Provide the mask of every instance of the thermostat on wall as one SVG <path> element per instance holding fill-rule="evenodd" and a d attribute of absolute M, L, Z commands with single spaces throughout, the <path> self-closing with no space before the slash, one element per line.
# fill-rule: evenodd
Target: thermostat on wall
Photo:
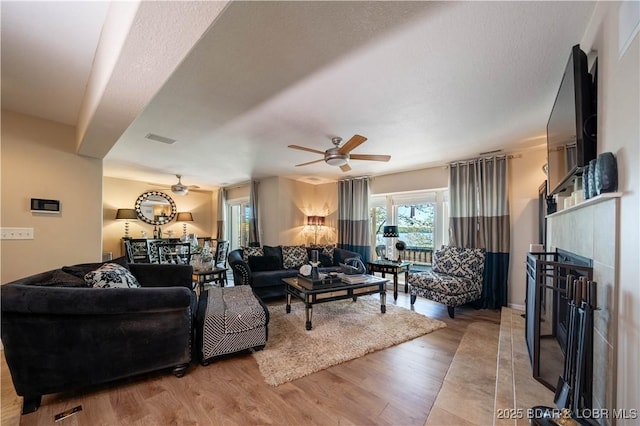
<path fill-rule="evenodd" d="M 60 200 L 51 200 L 43 199 L 31 198 L 31 212 L 46 213 L 60 213 Z"/>

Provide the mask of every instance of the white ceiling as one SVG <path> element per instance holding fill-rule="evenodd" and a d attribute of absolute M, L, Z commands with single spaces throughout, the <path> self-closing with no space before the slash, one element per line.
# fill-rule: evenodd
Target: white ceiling
<path fill-rule="evenodd" d="M 167 184 L 175 182 L 174 174 L 183 174 L 183 183 L 208 188 L 276 175 L 317 182 L 348 176 L 377 175 L 434 166 L 499 149 L 512 153 L 545 144 L 545 126 L 572 45 L 579 43 L 596 3 L 585 2 L 240 2 L 221 4 L 211 15 L 212 25 L 189 51 L 181 47 L 183 60 L 153 97 L 138 97 L 145 107 L 110 142 L 113 146 L 104 159 L 104 174 L 108 176 Z M 69 124 L 76 124 L 107 8 L 104 3 L 2 2 L 2 107 Z M 322 162 L 303 167 L 294 165 L 318 159 L 320 155 L 286 148 L 292 143 L 323 151 L 331 147 L 331 136 L 347 139 L 358 132 L 369 140 L 352 152 L 359 154 L 389 154 L 393 158 L 387 163 L 351 160 L 352 172 L 345 173 Z M 151 13 L 147 7 L 144 24 L 134 21 L 156 32 L 164 30 L 152 15 L 175 2 L 158 2 Z M 138 37 L 137 46 L 160 56 L 169 54 L 147 37 Z M 172 146 L 144 139 L 148 132 L 178 140 Z M 109 121 L 109 114 L 100 114 L 99 120 Z M 130 88 L 127 96 L 136 96 L 135 88 Z"/>

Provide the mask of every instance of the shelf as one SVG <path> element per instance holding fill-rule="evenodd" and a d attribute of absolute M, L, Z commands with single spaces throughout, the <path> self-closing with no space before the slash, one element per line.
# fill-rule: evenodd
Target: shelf
<path fill-rule="evenodd" d="M 623 194 L 622 192 L 612 192 L 610 193 L 604 193 L 592 198 L 585 200 L 578 204 L 569 207 L 546 216 L 548 218 L 559 216 L 563 214 L 571 212 L 579 209 L 593 205 L 615 198 L 621 198 Z"/>

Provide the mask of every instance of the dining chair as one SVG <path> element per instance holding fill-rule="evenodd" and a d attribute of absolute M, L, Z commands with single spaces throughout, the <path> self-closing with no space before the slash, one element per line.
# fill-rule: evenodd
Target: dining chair
<path fill-rule="evenodd" d="M 128 263 L 135 263 L 134 251 L 130 240 L 124 240 L 125 253 L 127 260 Z"/>
<path fill-rule="evenodd" d="M 227 259 L 229 248 L 229 241 L 217 241 L 216 245 L 215 258 L 215 266 L 221 268 L 226 268 Z"/>
<path fill-rule="evenodd" d="M 156 245 L 158 263 L 163 264 L 190 264 L 191 260 L 191 243 L 161 243 Z"/>

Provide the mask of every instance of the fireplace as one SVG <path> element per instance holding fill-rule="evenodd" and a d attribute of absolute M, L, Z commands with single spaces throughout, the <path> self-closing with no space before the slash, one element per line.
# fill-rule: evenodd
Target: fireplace
<path fill-rule="evenodd" d="M 526 339 L 534 378 L 555 392 L 558 380 L 563 374 L 567 337 L 569 305 L 566 276 L 571 275 L 575 277 L 583 276 L 592 281 L 592 260 L 564 250 L 559 249 L 555 252 L 549 253 L 528 253 L 527 258 L 527 288 L 526 311 Z M 592 366 L 589 360 L 588 370 Z"/>

